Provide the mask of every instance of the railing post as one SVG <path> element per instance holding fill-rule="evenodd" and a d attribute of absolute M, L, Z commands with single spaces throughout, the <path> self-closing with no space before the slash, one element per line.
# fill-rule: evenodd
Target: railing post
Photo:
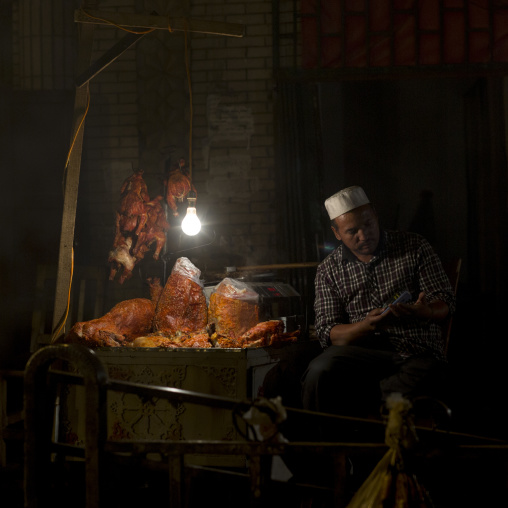
<path fill-rule="evenodd" d="M 99 506 L 101 475 L 100 467 L 107 435 L 107 388 L 108 378 L 105 368 L 93 351 L 81 345 L 59 345 L 45 347 L 34 353 L 28 362 L 25 371 L 25 508 L 34 508 L 47 506 L 49 496 L 54 497 L 55 493 L 51 491 L 52 482 L 50 465 L 53 446 L 52 437 L 55 401 L 58 393 L 56 382 L 48 376 L 50 367 L 59 360 L 67 362 L 78 370 L 84 381 L 86 409 L 85 413 L 86 423 L 85 446 L 84 450 L 85 466 L 86 508 L 95 508 Z"/>

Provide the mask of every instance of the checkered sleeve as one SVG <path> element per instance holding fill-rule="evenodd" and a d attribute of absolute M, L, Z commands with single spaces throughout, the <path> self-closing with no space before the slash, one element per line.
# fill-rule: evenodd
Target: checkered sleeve
<path fill-rule="evenodd" d="M 331 264 L 326 262 L 318 267 L 315 280 L 315 301 L 314 305 L 315 315 L 315 326 L 317 335 L 323 347 L 330 346 L 330 341 L 329 337 L 331 329 L 337 324 L 343 323 L 347 322 L 347 316 L 344 307 L 341 302 L 340 296 L 332 274 Z"/>
<path fill-rule="evenodd" d="M 450 314 L 455 311 L 455 295 L 445 271 L 439 258 L 432 247 L 425 239 L 421 238 L 420 245 L 418 251 L 419 281 L 421 291 L 424 291 L 428 302 L 439 300 L 444 302 L 448 305 Z"/>

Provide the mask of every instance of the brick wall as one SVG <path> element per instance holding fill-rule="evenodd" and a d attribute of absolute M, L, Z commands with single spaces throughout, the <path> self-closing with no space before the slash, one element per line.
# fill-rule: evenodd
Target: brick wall
<path fill-rule="evenodd" d="M 208 218 L 217 231 L 221 242 L 248 264 L 273 262 L 275 258 L 275 243 L 276 193 L 274 181 L 273 106 L 271 8 L 271 1 L 248 2 L 212 0 L 196 0 L 191 2 L 191 17 L 245 24 L 245 34 L 242 38 L 205 35 L 192 35 L 192 72 L 194 113 L 193 144 L 195 148 L 195 182 L 200 192 L 200 202 L 205 204 Z"/>

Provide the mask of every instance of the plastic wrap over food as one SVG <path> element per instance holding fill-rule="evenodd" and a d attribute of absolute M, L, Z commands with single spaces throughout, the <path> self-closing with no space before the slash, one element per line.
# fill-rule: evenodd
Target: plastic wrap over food
<path fill-rule="evenodd" d="M 187 258 L 182 257 L 177 260 L 169 277 L 162 291 L 157 304 L 154 320 L 154 331 L 169 334 L 181 332 L 197 332 L 206 330 L 207 320 L 207 306 L 202 283 L 199 277 L 201 273 Z"/>
<path fill-rule="evenodd" d="M 187 257 L 181 257 L 176 260 L 174 267 L 173 265 L 172 273 L 176 273 L 181 275 L 193 281 L 197 284 L 203 287 L 203 283 L 200 278 L 201 272 Z"/>
<path fill-rule="evenodd" d="M 259 299 L 258 293 L 251 288 L 244 282 L 236 279 L 229 278 L 225 278 L 216 286 L 214 293 L 217 293 L 225 297 L 247 301 L 257 304 Z"/>
<path fill-rule="evenodd" d="M 258 305 L 259 295 L 246 284 L 236 279 L 228 278 L 224 278 L 217 286 L 211 295 L 208 310 L 208 324 L 214 326 L 217 333 L 224 336 L 238 338 L 244 333 L 259 322 L 259 309 Z"/>

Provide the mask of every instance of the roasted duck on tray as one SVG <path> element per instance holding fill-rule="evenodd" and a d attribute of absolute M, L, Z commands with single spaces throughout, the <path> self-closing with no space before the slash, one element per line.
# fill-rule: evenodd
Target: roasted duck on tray
<path fill-rule="evenodd" d="M 80 343 L 92 348 L 105 347 L 170 348 L 250 348 L 271 346 L 298 340 L 299 330 L 290 333 L 284 332 L 284 323 L 280 320 L 259 321 L 256 294 L 242 282 L 234 279 L 224 279 L 212 294 L 208 307 L 200 278 L 201 272 L 186 257 L 181 257 L 176 262 L 163 288 L 158 279 L 149 280 L 150 298 L 136 298 L 120 302 L 102 317 L 88 321 L 75 323 L 62 341 L 69 343 Z"/>

